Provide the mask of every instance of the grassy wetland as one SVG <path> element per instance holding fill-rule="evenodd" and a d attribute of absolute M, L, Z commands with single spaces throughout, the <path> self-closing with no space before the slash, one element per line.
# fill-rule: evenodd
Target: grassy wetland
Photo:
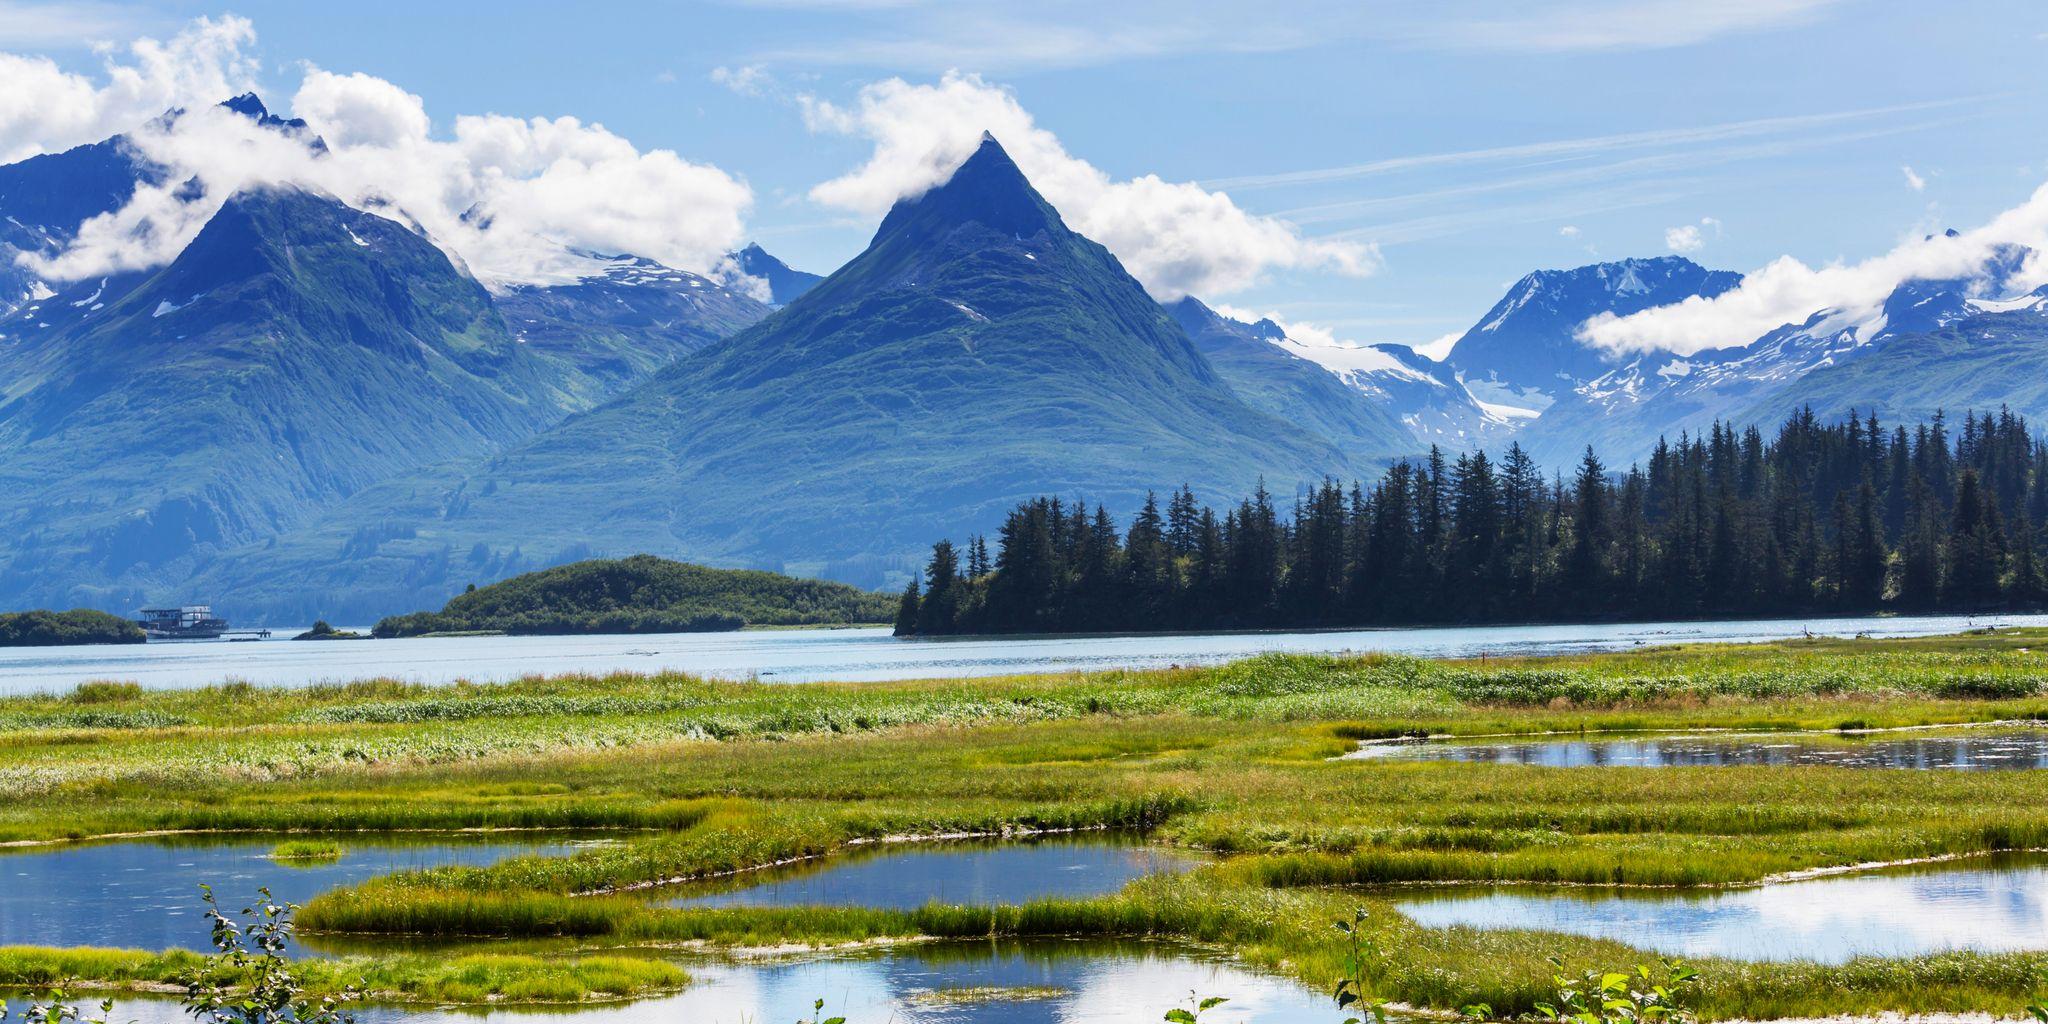
<path fill-rule="evenodd" d="M 1419 927 L 1391 906 L 1407 883 L 1521 882 L 1684 887 L 1751 885 L 1803 871 L 2048 846 L 2048 781 L 2036 772 L 1888 771 L 1825 767 L 1555 768 L 1442 761 L 1334 760 L 1370 738 L 1690 729 L 1875 729 L 2048 719 L 2048 633 L 2022 631 L 1944 638 L 1661 648 L 1581 657 L 1462 661 L 1274 656 L 1209 668 L 880 684 L 757 685 L 668 676 L 561 677 L 437 689 L 376 681 L 291 691 L 234 687 L 160 693 L 103 683 L 67 695 L 0 700 L 0 841 L 23 845 L 152 832 L 233 832 L 348 845 L 351 830 L 616 829 L 622 841 L 573 853 L 390 875 L 314 898 L 298 919 L 309 935 L 449 944 L 442 953 L 354 954 L 308 972 L 317 985 L 352 976 L 389 999 L 579 1001 L 686 985 L 676 953 L 959 939 L 1058 937 L 1157 938 L 1228 948 L 1248 964 L 1326 988 L 1341 976 L 1348 945 L 1330 923 L 1363 908 L 1376 945 L 1364 968 L 1380 997 L 1444 1011 L 1484 1002 L 1499 1016 L 1526 1012 L 1549 994 L 1554 956 L 1576 969 L 1653 962 L 1653 953 L 1616 942 L 1543 933 Z M 921 836 L 1130 829 L 1154 843 L 1217 855 L 1186 874 L 1145 877 L 1108 896 L 912 909 L 658 906 L 659 887 Z M 2016 1013 L 2035 995 L 2048 953 L 1956 953 L 1836 964 L 1701 961 L 1697 1007 L 1714 1018 L 1947 1010 Z M 0 988 L 64 979 L 143 987 L 174 979 L 182 953 L 0 948 Z"/>

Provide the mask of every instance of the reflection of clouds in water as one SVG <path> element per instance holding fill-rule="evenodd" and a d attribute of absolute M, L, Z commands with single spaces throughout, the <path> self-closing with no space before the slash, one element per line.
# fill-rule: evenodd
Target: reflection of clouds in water
<path fill-rule="evenodd" d="M 1669 954 L 1765 959 L 1812 959 L 1837 963 L 1859 955 L 1915 955 L 1961 948 L 1990 951 L 2048 948 L 2048 868 L 2031 866 L 2006 869 L 1973 869 L 1819 879 L 1731 891 L 1704 897 L 1670 896 L 1648 898 L 1500 892 L 1409 901 L 1399 908 L 1418 922 L 1435 927 L 1456 925 L 1553 931 L 1615 939 Z"/>
<path fill-rule="evenodd" d="M 1063 1005 L 1057 1018 L 1063 1024 L 1095 1024 L 1157 1020 L 1173 1006 L 1184 1005 L 1191 991 L 1204 997 L 1221 996 L 1230 1000 L 1209 1015 L 1223 1021 L 1274 1022 L 1321 1019 L 1320 1013 L 1335 1017 L 1335 1005 L 1290 983 L 1218 964 L 1148 958 L 1136 961 L 1121 961 L 1100 965 L 1086 972 L 1074 998 Z"/>

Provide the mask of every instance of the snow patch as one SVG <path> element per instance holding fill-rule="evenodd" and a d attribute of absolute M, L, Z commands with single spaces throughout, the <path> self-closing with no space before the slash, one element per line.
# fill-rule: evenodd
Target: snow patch
<path fill-rule="evenodd" d="M 106 279 L 102 277 L 96 290 L 89 296 L 71 303 L 74 308 L 80 308 L 91 305 L 93 309 L 98 309 L 100 305 L 94 305 L 100 298 L 105 291 Z"/>
<path fill-rule="evenodd" d="M 954 301 L 948 300 L 948 303 L 976 322 L 985 323 L 990 322 L 989 318 L 983 315 L 964 304 Z"/>
<path fill-rule="evenodd" d="M 1691 374 L 1694 368 L 1692 363 L 1688 360 L 1675 358 L 1656 370 L 1656 375 L 1671 379 L 1682 378 Z"/>
<path fill-rule="evenodd" d="M 187 307 L 202 297 L 204 293 L 190 297 L 185 303 L 173 303 L 168 300 L 162 300 L 152 313 L 152 318 L 159 318 L 176 311 Z"/>
<path fill-rule="evenodd" d="M 345 230 L 351 240 L 357 245 L 361 247 L 370 247 L 371 244 L 355 234 L 351 227 L 345 226 Z"/>

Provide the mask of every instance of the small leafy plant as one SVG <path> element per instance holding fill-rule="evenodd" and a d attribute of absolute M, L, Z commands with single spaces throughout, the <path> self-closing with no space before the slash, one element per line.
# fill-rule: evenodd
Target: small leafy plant
<path fill-rule="evenodd" d="M 824 998 L 819 998 L 814 1001 L 813 1012 L 813 1017 L 807 1020 L 800 1019 L 796 1024 L 845 1024 L 846 1020 L 845 1016 L 836 1016 L 828 1018 L 823 1017 L 823 1009 L 825 1002 Z"/>
<path fill-rule="evenodd" d="M 1369 975 L 1368 965 L 1378 954 L 1376 943 L 1367 930 L 1367 911 L 1358 907 L 1349 921 L 1338 919 L 1333 926 L 1348 939 L 1349 946 L 1344 959 L 1344 977 L 1336 985 L 1333 996 L 1340 1011 L 1351 1009 L 1356 1013 L 1365 1013 L 1365 1019 L 1355 1015 L 1346 1019 L 1345 1024 L 1363 1024 L 1368 1017 L 1374 1024 L 1386 1024 L 1386 1000 L 1377 997 Z"/>
<path fill-rule="evenodd" d="M 1633 973 L 1589 971 L 1577 978 L 1566 977 L 1561 960 L 1552 959 L 1559 972 L 1553 978 L 1556 990 L 1554 1001 L 1536 1004 L 1540 1019 L 1563 1024 L 1689 1024 L 1694 1015 L 1680 1004 L 1679 996 L 1697 982 L 1698 974 L 1678 961 L 1663 961 L 1656 970 L 1639 964 Z"/>
<path fill-rule="evenodd" d="M 1164 1020 L 1170 1024 L 1199 1024 L 1202 1014 L 1228 1001 L 1226 997 L 1211 996 L 1207 997 L 1198 997 L 1192 990 L 1189 995 L 1189 1005 L 1185 1007 L 1176 1007 L 1167 1011 L 1164 1015 Z"/>

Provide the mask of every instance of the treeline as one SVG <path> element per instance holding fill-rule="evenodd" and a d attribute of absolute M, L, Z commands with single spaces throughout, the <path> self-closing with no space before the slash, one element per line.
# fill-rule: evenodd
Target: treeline
<path fill-rule="evenodd" d="M 766 571 L 717 569 L 643 555 L 619 559 L 592 559 L 528 573 L 457 595 L 440 610 L 387 617 L 375 625 L 374 637 L 416 636 L 432 633 L 485 632 L 532 635 L 689 632 L 735 630 L 747 625 L 805 625 L 886 622 L 891 610 L 889 597 L 838 583 L 791 577 Z"/>
<path fill-rule="evenodd" d="M 1941 415 L 1910 429 L 1855 415 L 1824 425 L 1808 409 L 1788 419 L 1767 443 L 1761 431 L 1716 424 L 1704 435 L 1659 442 L 1647 463 L 1613 472 L 1589 450 L 1570 476 L 1545 474 L 1517 444 L 1496 459 L 1482 451 L 1397 463 L 1370 487 L 1326 481 L 1281 507 L 1263 487 L 1231 508 L 1207 508 L 1185 486 L 1163 503 L 1151 497 L 1125 530 L 1102 508 L 1050 497 L 1025 502 L 1006 517 L 992 558 L 986 538 L 935 544 L 926 572 L 901 595 L 898 634 L 1119 631 L 1848 613 L 1996 610 L 2038 606 L 2045 596 L 2039 532 L 2048 519 L 2048 446 L 2011 412 L 1964 416 L 1958 431 Z"/>
<path fill-rule="evenodd" d="M 144 643 L 146 634 L 136 623 L 105 612 L 88 609 L 74 609 L 69 611 L 36 610 L 13 613 L 0 613 L 0 647 Z"/>

